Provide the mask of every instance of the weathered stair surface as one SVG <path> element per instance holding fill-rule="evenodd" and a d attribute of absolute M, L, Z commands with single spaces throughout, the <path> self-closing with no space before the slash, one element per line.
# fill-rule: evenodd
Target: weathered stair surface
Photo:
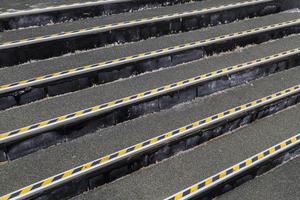
<path fill-rule="evenodd" d="M 135 109 L 130 109 L 126 112 L 122 109 L 115 108 L 112 112 L 112 117 L 106 119 L 105 126 L 109 126 L 133 119 L 147 113 L 156 112 L 169 108 L 175 105 L 195 99 L 197 96 L 200 97 L 240 85 L 249 81 L 265 77 L 290 68 L 298 68 L 298 53 L 293 56 L 287 56 L 290 54 L 281 54 L 292 50 L 297 46 L 298 36 L 294 36 L 268 43 L 257 47 L 250 47 L 245 49 L 240 52 L 236 52 L 191 63 L 164 70 L 122 81 L 77 92 L 47 100 L 1 112 L 0 117 L 8 122 L 2 124 L 4 128 L 5 124 L 7 128 L 2 130 L 3 132 L 30 125 L 39 122 L 42 125 L 35 127 L 40 129 L 43 125 L 42 121 L 70 113 L 93 106 L 128 96 L 128 91 L 132 84 L 139 85 L 144 84 L 143 88 L 131 91 L 133 95 L 150 89 L 157 88 L 166 84 L 170 84 L 193 77 L 214 72 L 222 69 L 222 70 L 244 63 L 266 57 L 270 57 L 274 55 L 279 55 L 271 61 L 261 65 L 248 66 L 247 70 L 241 69 L 234 73 L 228 73 L 222 78 L 222 82 L 213 82 L 220 79 L 219 77 L 212 78 L 212 82 L 198 86 L 198 92 L 192 90 L 186 93 L 181 93 L 182 89 L 176 90 L 180 94 L 178 99 L 174 97 L 174 92 L 164 95 L 157 94 L 158 98 L 156 101 L 151 100 L 152 103 L 148 106 L 146 105 L 148 101 L 141 99 L 140 102 L 145 102 L 144 106 L 139 109 L 148 108 L 139 114 Z M 87 130 L 76 131 L 78 123 L 73 122 L 75 129 L 70 132 L 61 125 L 61 130 L 65 130 L 69 133 L 63 133 L 64 137 L 58 137 L 56 132 L 49 133 L 42 131 L 36 133 L 37 138 L 24 143 L 16 139 L 10 141 L 13 143 L 22 143 L 12 147 L 8 142 L 2 141 L 6 138 L 1 138 L 1 143 L 8 148 L 6 152 L 11 155 L 9 159 L 14 159 L 15 155 L 10 154 L 18 149 L 19 153 L 23 150 L 23 155 L 27 154 L 26 151 L 30 150 L 30 145 L 34 145 L 34 141 L 43 139 L 47 141 L 49 136 L 50 140 L 57 138 L 58 142 L 68 138 L 68 140 L 78 136 L 83 135 L 93 131 L 93 129 L 89 130 L 89 122 L 82 127 Z M 117 91 L 110 94 L 113 96 L 105 96 L 101 95 L 103 99 L 99 98 L 98 94 L 105 94 L 115 90 Z M 169 76 L 169 80 L 160 78 L 170 73 L 175 75 Z M 99 119 L 106 116 L 107 112 L 102 114 L 98 113 Z M 31 112 L 32 119 L 23 117 Z M 14 123 L 10 123 L 9 116 L 14 117 Z M 83 95 L 88 97 L 83 104 L 82 100 Z M 95 126 L 102 127 L 102 123 L 96 122 Z M 38 117 L 36 116 L 43 111 L 43 116 Z M 23 149 L 20 145 L 25 146 L 29 149 Z M 20 114 L 12 116 L 11 113 L 18 113 Z M 20 136 L 24 135 L 24 140 L 26 135 L 20 132 Z M 90 99 L 93 94 L 96 99 Z M 17 115 L 19 118 L 19 124 L 17 124 Z M 48 131 L 54 130 L 58 127 L 54 127 Z M 60 107 L 63 103 L 65 110 Z M 32 147 L 33 149 L 38 148 L 38 145 Z M 124 105 L 125 110 L 130 107 Z M 230 81 L 225 78 L 230 76 Z M 83 132 L 79 135 L 75 132 Z M 50 109 L 53 113 L 48 113 Z M 287 46 L 282 44 L 291 44 Z M 273 49 L 272 53 L 269 49 Z M 59 120 L 62 122 L 67 120 Z M 118 94 L 122 96 L 115 96 Z M 163 82 L 157 81 L 162 80 Z"/>
<path fill-rule="evenodd" d="M 147 0 L 103 0 L 87 1 L 67 0 L 65 1 L 25 1 L 21 2 L 17 1 L 9 2 L 1 1 L 0 24 L 0 31 L 22 28 L 26 27 L 48 25 L 54 23 L 59 23 L 86 18 L 116 14 L 120 13 L 136 11 L 136 10 L 166 6 L 189 2 L 190 0 L 167 1 L 161 0 L 155 0 L 151 1 Z"/>
<path fill-rule="evenodd" d="M 19 2 L 15 0 L 9 1 L 0 1 L 0 200 L 47 199 L 157 199 L 177 200 L 198 199 L 298 199 L 299 177 L 297 171 L 299 162 L 300 126 L 298 122 L 300 115 L 300 5 L 297 0 L 175 0 L 106 0 L 94 1 L 68 0 L 57 2 L 36 0 Z"/>
<path fill-rule="evenodd" d="M 166 161 L 142 170 L 138 172 L 112 183 L 105 185 L 98 189 L 95 189 L 73 199 L 96 199 L 100 197 L 111 199 L 123 199 L 124 197 L 130 199 L 154 199 L 152 198 L 162 199 L 166 198 L 189 186 L 194 184 L 227 168 L 286 139 L 293 136 L 299 128 L 294 126 L 297 120 L 294 121 L 290 119 L 297 116 L 297 108 L 291 109 L 265 119 L 246 127 L 233 132 L 219 139 L 212 141 L 206 145 L 201 146 L 170 159 Z M 289 128 L 284 127 L 286 123 L 290 124 Z M 256 193 L 252 190 L 246 191 L 251 192 Z M 276 121 L 276 125 L 272 124 Z"/>
<path fill-rule="evenodd" d="M 151 42 L 162 45 L 158 48 L 149 43 L 152 41 L 147 40 L 141 43 L 134 43 L 128 46 L 100 49 L 94 52 L 87 52 L 80 55 L 76 54 L 70 57 L 62 57 L 57 59 L 34 63 L 22 67 L 6 68 L 2 69 L 3 83 L 0 90 L 1 94 L 1 100 L 9 102 L 2 109 L 8 108 L 16 105 L 25 104 L 39 99 L 43 99 L 48 96 L 53 96 L 90 87 L 94 84 L 101 84 L 123 78 L 153 70 L 163 67 L 168 67 L 201 58 L 206 54 L 209 56 L 216 53 L 234 48 L 237 46 L 244 46 L 249 44 L 266 42 L 271 39 L 277 39 L 299 31 L 295 16 L 289 13 L 285 13 L 272 16 L 279 19 L 279 23 L 285 17 L 284 23 L 280 23 L 270 24 L 269 16 L 265 18 L 269 27 L 263 26 L 255 26 L 260 28 L 258 29 L 253 27 L 253 22 L 262 23 L 257 21 L 248 20 L 234 24 L 230 24 L 234 35 L 227 32 L 227 25 L 214 28 L 201 32 L 200 37 L 195 32 L 187 38 L 182 35 L 176 35 L 176 37 L 171 37 L 155 39 Z M 72 61 L 85 62 L 80 65 L 72 66 L 68 59 Z M 215 37 L 211 38 L 209 34 L 218 34 L 220 38 Z M 125 47 L 133 50 L 133 52 L 125 51 Z M 146 50 L 147 45 L 151 45 L 152 49 Z M 253 29 L 241 28 L 246 25 Z M 295 20 L 286 22 L 287 18 Z M 224 35 L 217 31 L 225 31 Z M 244 30 L 243 33 L 238 31 Z M 179 44 L 178 40 L 182 40 Z M 92 65 L 84 65 L 88 63 Z"/>
<path fill-rule="evenodd" d="M 205 99 L 206 101 L 201 101 L 207 104 L 207 101 L 212 102 L 216 101 L 215 102 L 213 107 L 218 108 L 217 105 L 222 106 L 219 102 L 223 99 L 223 103 L 230 103 L 230 105 L 226 105 L 229 107 L 222 107 L 219 111 L 228 109 L 234 106 L 241 105 L 237 103 L 245 103 L 257 98 L 265 96 L 273 92 L 277 92 L 282 89 L 291 85 L 288 84 L 293 84 L 293 75 L 296 81 L 298 73 L 294 70 L 290 70 L 292 71 L 277 74 L 268 78 L 259 80 L 253 84 L 249 84 L 243 87 L 236 88 L 235 90 L 231 90 L 227 93 L 222 93 L 216 96 L 212 96 L 211 99 Z M 5 166 L 1 169 L 7 178 L 6 182 L 9 183 L 9 178 L 13 175 L 16 179 L 20 179 L 14 176 L 19 176 L 21 177 L 24 175 L 18 174 L 7 174 L 11 169 L 13 173 L 15 170 L 11 167 L 16 164 L 16 167 L 19 168 L 20 166 L 25 167 L 23 170 L 17 170 L 22 173 L 28 170 L 27 174 L 32 173 L 36 175 L 30 176 L 39 180 L 44 179 L 40 177 L 36 177 L 37 173 L 41 176 L 45 178 L 47 177 L 46 173 L 51 173 L 51 171 L 57 169 L 59 164 L 52 168 L 46 167 L 45 172 L 43 167 L 39 167 L 40 170 L 36 171 L 31 168 L 21 164 L 18 164 L 18 162 L 23 162 L 20 160 L 7 165 L 7 169 Z M 24 184 L 23 186 L 29 183 L 34 182 L 34 180 L 22 179 L 18 182 L 13 181 L 12 185 L 8 184 L 4 184 L 7 186 L 6 190 L 11 191 L 14 187 L 15 189 L 19 186 L 14 185 L 16 184 L 20 185 Z M 272 88 L 268 87 L 268 92 L 262 88 L 268 83 Z M 245 87 L 250 87 L 248 89 L 247 96 L 245 96 Z M 74 158 L 84 158 L 85 156 L 77 156 Z M 224 101 L 227 98 L 231 99 L 231 101 Z M 204 106 L 197 105 L 196 109 Z M 194 117 L 198 117 L 200 112 L 195 112 L 198 114 Z M 221 94 L 221 99 L 214 99 L 220 96 Z M 234 94 L 230 93 L 232 92 L 237 92 Z M 293 119 L 297 119 L 297 117 L 293 117 Z M 70 159 L 62 159 L 66 161 Z M 256 88 L 261 86 L 261 89 Z M 232 98 L 233 96 L 237 97 L 233 99 Z M 274 128 L 271 126 L 265 126 L 268 127 Z M 189 114 L 191 112 L 184 112 Z M 57 159 L 61 157 L 56 156 Z M 45 162 L 49 161 L 48 158 Z M 253 125 L 249 125 L 250 128 Z M 232 145 L 228 145 L 231 147 L 232 149 Z M 32 164 L 34 162 L 28 162 Z M 181 116 L 179 115 L 173 115 L 176 116 Z M 243 96 L 245 98 L 240 98 Z M 213 113 L 217 113 L 217 111 Z M 243 140 L 246 142 L 247 140 Z M 25 181 L 25 183 L 21 182 Z"/>
<path fill-rule="evenodd" d="M 221 200 L 238 198 L 249 199 L 271 199 L 286 200 L 284 199 L 291 200 L 297 198 L 299 195 L 299 184 L 300 177 L 299 173 L 300 157 L 298 157 L 280 166 L 267 174 L 250 181 L 230 192 L 221 197 L 217 198 Z"/>

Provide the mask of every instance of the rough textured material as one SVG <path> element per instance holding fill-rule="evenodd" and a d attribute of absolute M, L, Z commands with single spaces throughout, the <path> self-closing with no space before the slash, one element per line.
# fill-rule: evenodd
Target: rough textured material
<path fill-rule="evenodd" d="M 65 95 L 59 96 L 8 110 L 0 113 L 0 130 L 1 132 L 24 126 L 55 117 L 107 102 L 112 100 L 141 92 L 161 86 L 179 81 L 235 64 L 237 64 L 253 60 L 268 55 L 298 47 L 299 43 L 299 36 L 294 36 L 288 38 L 249 48 L 244 51 L 211 58 L 178 66 L 177 67 L 145 74 L 132 78 L 104 85 L 101 85 Z"/>
<path fill-rule="evenodd" d="M 99 187 L 85 194 L 79 196 L 73 199 L 99 199 L 99 197 L 112 200 L 131 199 L 163 199 L 187 187 L 237 163 L 298 133 L 300 127 L 296 119 L 300 117 L 299 112 L 300 107 L 297 106 L 292 109 L 286 110 L 280 113 L 256 122 L 250 125 L 233 132 L 230 134 L 209 142 L 205 145 L 202 145 L 191 150 L 180 154 L 165 161 L 141 170 L 114 182 Z M 255 199 L 256 195 L 252 195 L 251 199 Z M 240 199 L 236 197 L 227 199 Z M 296 179 L 293 183 L 297 183 Z M 293 173 L 296 175 L 296 171 Z"/>
<path fill-rule="evenodd" d="M 282 200 L 293 200 L 300 196 L 299 186 L 300 178 L 299 171 L 300 161 L 300 157 L 296 158 L 266 174 L 251 181 L 217 198 L 215 199 L 222 200 L 226 200 L 239 199 L 250 200 L 254 199 L 259 200 L 271 199 Z"/>
<path fill-rule="evenodd" d="M 132 55 L 162 48 L 173 46 L 180 44 L 207 39 L 216 36 L 224 35 L 229 33 L 233 33 L 254 28 L 286 21 L 293 19 L 299 19 L 300 13 L 280 13 L 282 14 L 277 14 L 238 22 L 225 25 L 221 25 L 216 27 L 168 36 L 156 38 L 134 43 L 123 45 L 97 49 L 88 51 L 50 59 L 17 66 L 0 69 L 0 84 L 10 83 L 15 81 L 19 81 L 32 78 L 40 75 L 44 75 L 89 64 L 97 63 L 102 61 L 109 60 Z"/>
<path fill-rule="evenodd" d="M 209 8 L 214 6 L 225 5 L 232 3 L 240 2 L 243 0 L 224 0 L 220 1 L 203 1 L 184 4 L 167 7 L 152 9 L 141 10 L 136 12 L 130 13 L 126 13 L 110 16 L 92 18 L 88 19 L 84 19 L 79 21 L 68 22 L 61 24 L 56 24 L 48 26 L 31 28 L 23 29 L 0 33 L 3 42 L 7 41 L 11 41 L 38 36 L 51 34 L 55 33 L 64 32 L 90 27 L 102 25 L 111 24 L 124 21 L 129 21 L 144 18 L 156 16 L 166 15 L 179 12 L 190 11 L 194 10 L 196 8 L 202 9 L 203 8 Z M 19 2 L 15 4 L 8 2 L 9 6 L 14 6 L 15 11 L 19 6 L 25 5 L 24 1 L 20 4 Z M 2 8 L 5 6 L 5 1 L 0 3 Z M 37 5 L 47 5 L 46 3 Z"/>
<path fill-rule="evenodd" d="M 300 69 L 296 68 L 291 70 L 268 77 L 254 81 L 250 84 L 248 84 L 229 90 L 225 92 L 199 99 L 183 106 L 178 106 L 171 109 L 126 122 L 113 127 L 97 131 L 93 134 L 47 149 L 47 151 L 41 151 L 8 163 L 0 169 L 1 180 L 0 185 L 6 185 L 2 189 L 1 194 L 5 193 L 63 171 L 105 155 L 161 134 L 192 122 L 230 108 L 273 93 L 281 90 L 298 83 L 298 78 L 300 73 Z M 282 137 L 286 134 L 293 134 L 277 128 Z M 229 146 L 233 147 L 236 141 L 232 141 Z M 296 119 L 298 117 L 293 116 L 287 120 Z M 251 148 L 258 150 L 258 145 Z M 31 178 L 22 179 L 25 175 Z M 13 176 L 17 181 L 11 181 Z M 282 123 L 288 123 L 282 119 Z M 267 137 L 266 142 L 271 138 Z M 210 109 L 206 109 L 209 105 Z M 39 165 L 35 165 L 38 161 Z M 268 125 L 267 127 L 274 128 Z M 245 148 L 245 151 L 250 150 Z M 260 132 L 261 134 L 266 132 Z"/>

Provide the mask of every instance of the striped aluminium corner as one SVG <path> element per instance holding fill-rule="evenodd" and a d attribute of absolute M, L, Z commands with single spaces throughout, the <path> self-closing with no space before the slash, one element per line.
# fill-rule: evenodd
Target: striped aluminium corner
<path fill-rule="evenodd" d="M 217 185 L 222 183 L 246 171 L 271 158 L 296 146 L 300 144 L 300 134 L 298 134 L 274 146 L 255 155 L 239 163 L 208 178 L 185 189 L 165 199 L 166 200 L 185 200 L 190 199 L 198 195 L 200 195 Z"/>
<path fill-rule="evenodd" d="M 251 61 L 245 63 L 232 66 L 215 71 L 204 74 L 191 78 L 150 90 L 130 96 L 112 101 L 104 104 L 99 105 L 72 113 L 48 120 L 27 126 L 11 131 L 6 132 L 0 134 L 0 144 L 8 143 L 13 141 L 46 131 L 81 120 L 93 117 L 120 107 L 128 105 L 164 94 L 194 85 L 206 81 L 210 80 L 242 70 L 248 69 L 255 66 L 275 61 L 282 58 L 289 56 L 295 55 L 300 53 L 300 48 L 298 48 L 265 57 Z M 292 93 L 299 92 L 299 89 L 294 89 L 290 91 L 285 95 Z"/>
<path fill-rule="evenodd" d="M 3 85 L 0 85 L 0 94 L 6 93 L 14 91 L 28 87 L 34 86 L 70 77 L 77 75 L 80 75 L 120 65 L 138 61 L 155 57 L 156 56 L 162 56 L 168 54 L 200 47 L 211 44 L 219 42 L 223 42 L 232 39 L 259 33 L 272 30 L 278 28 L 282 28 L 286 27 L 300 24 L 300 19 L 293 20 L 252 29 L 220 36 L 211 38 L 204 40 L 183 44 L 166 48 L 143 53 L 112 60 L 102 62 L 68 70 L 54 73 L 29 79 L 7 84 Z"/>
<path fill-rule="evenodd" d="M 69 37 L 73 37 L 82 35 L 98 33 L 117 29 L 146 24 L 170 20 L 177 18 L 189 17 L 190 16 L 203 14 L 225 10 L 257 4 L 270 2 L 275 0 L 248 0 L 250 1 L 239 2 L 213 7 L 194 10 L 182 12 L 174 13 L 166 15 L 157 16 L 126 21 L 110 24 L 105 25 L 86 28 L 81 29 L 72 31 L 56 33 L 55 34 L 40 36 L 32 38 L 27 38 L 19 40 L 0 43 L 0 50 L 14 47 L 43 42 L 66 38 Z M 1 12 L 0 17 L 1 19 Z"/>
<path fill-rule="evenodd" d="M 8 194 L 0 197 L 0 200 L 14 200 L 27 198 L 53 188 L 74 179 L 93 172 L 97 170 L 102 169 L 121 160 L 127 159 L 133 156 L 170 142 L 190 135 L 195 132 L 224 120 L 228 120 L 231 118 L 240 114 L 264 105 L 287 96 L 287 95 L 295 92 L 296 91 L 300 92 L 300 84 L 270 95 L 256 100 L 230 109 L 200 120 L 190 124 L 156 137 L 150 139 L 132 146 L 100 158 L 64 172 L 53 176 Z M 244 170 L 245 168 L 238 166 L 234 166 L 234 169 Z M 208 179 L 207 183 L 211 183 L 211 179 Z M 299 139 L 299 136 L 296 137 L 296 143 Z M 293 144 L 295 144 L 295 139 L 292 139 Z M 259 154 L 259 160 L 261 160 L 261 154 Z M 280 151 L 276 150 L 276 154 Z M 221 178 L 224 178 L 223 173 Z M 273 153 L 273 151 L 269 153 Z"/>
<path fill-rule="evenodd" d="M 55 5 L 42 8 L 36 8 L 20 10 L 14 10 L 12 9 L 4 12 L 0 12 L 0 19 L 6 18 L 13 17 L 28 15 L 37 14 L 45 12 L 49 12 L 66 10 L 80 8 L 94 6 L 102 5 L 107 4 L 115 3 L 128 2 L 133 0 L 99 0 L 97 1 L 90 1 L 67 4 Z"/>

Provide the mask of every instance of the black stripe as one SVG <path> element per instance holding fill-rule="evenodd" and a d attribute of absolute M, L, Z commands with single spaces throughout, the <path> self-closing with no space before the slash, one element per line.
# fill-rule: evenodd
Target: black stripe
<path fill-rule="evenodd" d="M 81 167 L 77 167 L 77 168 L 73 170 L 72 174 L 74 174 L 81 171 L 83 167 L 84 166 L 79 166 Z"/>
<path fill-rule="evenodd" d="M 161 140 L 165 138 L 165 135 L 161 135 L 163 136 L 159 136 L 157 140 L 159 140 L 157 141 Z"/>
<path fill-rule="evenodd" d="M 150 140 L 147 141 L 143 143 L 142 142 L 142 146 L 146 146 L 150 144 Z"/>
<path fill-rule="evenodd" d="M 219 118 L 218 117 L 218 115 L 214 115 L 213 117 L 212 115 L 212 120 Z"/>
<path fill-rule="evenodd" d="M 217 175 L 212 178 L 213 182 L 217 181 L 220 177 L 218 176 L 220 175 Z"/>
<path fill-rule="evenodd" d="M 118 156 L 118 153 L 115 153 L 111 155 L 110 154 L 109 158 L 112 159 Z"/>
<path fill-rule="evenodd" d="M 222 114 L 226 115 L 230 114 L 230 111 L 227 111 Z"/>
<path fill-rule="evenodd" d="M 293 141 L 289 140 L 285 143 L 288 145 L 292 144 L 292 142 Z"/>
<path fill-rule="evenodd" d="M 122 100 L 124 99 L 119 99 L 121 100 L 118 100 L 114 103 L 118 104 L 124 101 Z"/>
<path fill-rule="evenodd" d="M 136 148 L 134 146 L 129 148 L 125 151 L 128 153 L 134 150 Z"/>
<path fill-rule="evenodd" d="M 276 145 L 278 146 L 275 146 L 275 151 L 279 150 L 280 148 L 281 150 L 281 146 L 280 145 Z"/>
<path fill-rule="evenodd" d="M 186 128 L 187 130 L 192 128 L 193 126 L 194 125 L 190 125 L 186 126 Z"/>
<path fill-rule="evenodd" d="M 91 166 L 95 166 L 100 164 L 101 160 L 97 160 L 93 162 Z"/>
<path fill-rule="evenodd" d="M 61 175 L 58 175 L 53 178 L 53 182 L 59 180 L 63 177 L 64 174 L 59 174 Z"/>
<path fill-rule="evenodd" d="M 100 108 L 104 108 L 108 106 L 108 104 L 103 104 L 105 105 L 101 105 Z"/>
<path fill-rule="evenodd" d="M 75 115 L 77 114 L 73 113 L 68 115 L 67 114 L 66 119 L 76 116 Z"/>
<path fill-rule="evenodd" d="M 198 123 L 201 125 L 201 124 L 205 124 L 206 122 L 206 120 L 202 120 Z"/>
<path fill-rule="evenodd" d="M 241 107 L 237 107 L 236 109 L 235 107 L 235 111 L 237 111 L 241 110 Z"/>
<path fill-rule="evenodd" d="M 162 88 L 157 89 L 157 91 L 160 91 L 164 90 L 164 87 L 160 87 Z"/>
<path fill-rule="evenodd" d="M 37 124 L 30 126 L 29 130 L 37 128 L 39 125 L 40 124 Z"/>
<path fill-rule="evenodd" d="M 15 86 L 21 84 L 18 82 L 14 83 L 13 83 L 8 86 Z"/>
<path fill-rule="evenodd" d="M 178 129 L 174 131 L 173 130 L 172 134 L 175 135 L 179 133 L 181 131 Z"/>
<path fill-rule="evenodd" d="M 33 185 L 31 190 L 34 190 L 42 186 L 43 182 L 41 182 Z"/>
<path fill-rule="evenodd" d="M 246 166 L 246 162 L 244 162 L 240 164 L 239 167 L 242 168 Z"/>
<path fill-rule="evenodd" d="M 252 158 L 252 162 L 256 162 L 258 160 L 258 156 L 256 156 Z"/>
<path fill-rule="evenodd" d="M 133 95 L 135 96 L 131 96 L 130 99 L 134 99 L 138 97 L 138 95 Z"/>
<path fill-rule="evenodd" d="M 27 80 L 28 83 L 31 82 L 35 81 L 37 79 L 34 78 L 32 79 Z"/>
<path fill-rule="evenodd" d="M 16 197 L 19 196 L 22 191 L 23 190 L 18 190 L 20 191 L 15 191 L 17 192 L 12 193 L 8 199 L 11 199 Z"/>
<path fill-rule="evenodd" d="M 202 182 L 198 184 L 198 187 L 199 189 L 205 187 L 205 182 Z"/>
<path fill-rule="evenodd" d="M 114 61 L 106 61 L 105 64 L 109 64 L 113 62 Z"/>
<path fill-rule="evenodd" d="M 249 107 L 253 104 L 249 103 L 245 105 L 247 106 L 245 107 Z"/>
<path fill-rule="evenodd" d="M 266 151 L 263 153 L 265 157 L 266 156 L 270 154 L 269 150 L 268 149 L 267 151 Z"/>
<path fill-rule="evenodd" d="M 58 118 L 56 118 L 51 120 L 47 123 L 49 124 L 54 123 L 58 121 Z"/>
<path fill-rule="evenodd" d="M 232 173 L 233 173 L 233 169 L 231 168 L 227 170 L 226 173 L 228 175 Z"/>
<path fill-rule="evenodd" d="M 94 64 L 89 67 L 91 68 L 98 67 L 100 65 L 98 64 Z"/>
<path fill-rule="evenodd" d="M 183 196 L 186 196 L 190 194 L 190 189 L 188 189 L 183 192 Z"/>
<path fill-rule="evenodd" d="M 44 76 L 44 78 L 49 78 L 53 76 L 53 74 L 49 74 L 49 75 Z"/>
<path fill-rule="evenodd" d="M 92 111 L 92 108 L 91 108 L 84 110 L 83 113 L 84 114 Z"/>
<path fill-rule="evenodd" d="M 20 128 L 19 130 L 17 130 L 10 132 L 9 136 L 10 134 L 10 136 L 13 135 L 14 135 L 20 132 Z"/>
<path fill-rule="evenodd" d="M 60 75 L 66 74 L 70 72 L 68 71 L 62 71 L 64 72 L 60 72 Z"/>

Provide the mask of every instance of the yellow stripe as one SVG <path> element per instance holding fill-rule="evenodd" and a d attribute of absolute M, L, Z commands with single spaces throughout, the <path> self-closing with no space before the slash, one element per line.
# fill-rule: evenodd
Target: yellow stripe
<path fill-rule="evenodd" d="M 205 186 L 206 186 L 210 185 L 213 181 L 213 179 L 211 178 L 207 178 L 209 179 L 205 180 Z"/>
<path fill-rule="evenodd" d="M 43 181 L 43 182 L 42 186 L 46 186 L 52 183 L 54 177 L 50 177 L 52 178 L 49 178 Z"/>
<path fill-rule="evenodd" d="M 23 195 L 31 191 L 32 187 L 32 185 L 28 186 L 22 189 L 22 193 L 21 191 L 20 195 Z"/>
<path fill-rule="evenodd" d="M 176 200 L 180 200 L 183 196 L 183 193 L 180 193 L 176 195 L 174 199 Z"/>
<path fill-rule="evenodd" d="M 128 149 L 124 149 L 118 152 L 118 156 L 121 156 L 126 154 L 127 150 Z"/>

